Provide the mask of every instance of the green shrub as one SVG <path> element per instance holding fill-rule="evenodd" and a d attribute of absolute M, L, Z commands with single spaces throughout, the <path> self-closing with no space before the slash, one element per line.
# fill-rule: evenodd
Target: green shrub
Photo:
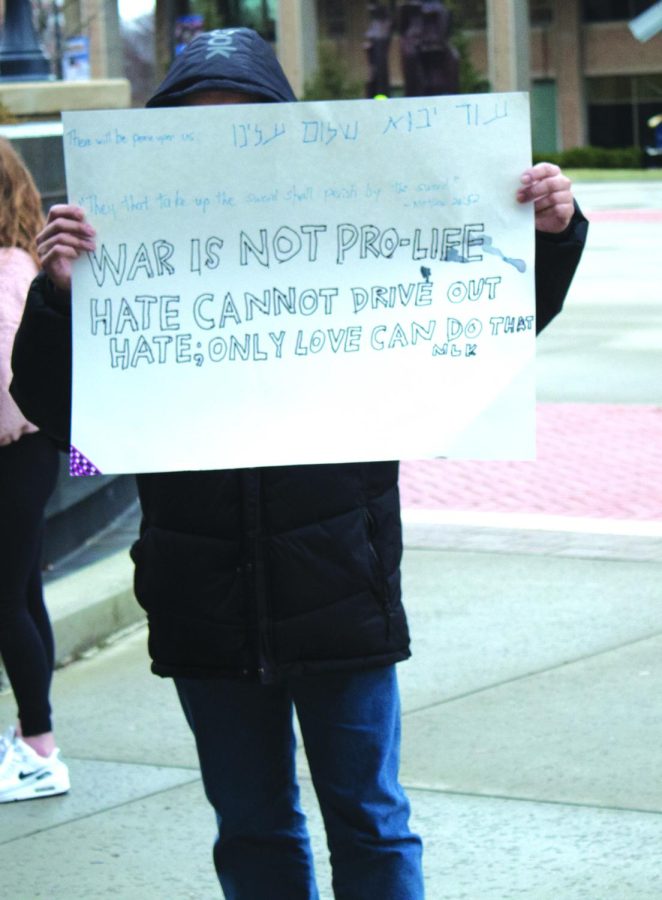
<path fill-rule="evenodd" d="M 475 67 L 471 58 L 469 38 L 464 30 L 465 6 L 461 0 L 447 0 L 446 5 L 452 14 L 452 28 L 450 36 L 450 44 L 455 47 L 459 55 L 459 94 L 490 92 L 490 82 Z"/>
<path fill-rule="evenodd" d="M 329 41 L 321 41 L 318 47 L 318 67 L 314 76 L 305 82 L 303 100 L 321 100 L 356 99 L 364 96 L 364 87 L 358 80 L 354 80 L 349 77 L 333 43 Z"/>
<path fill-rule="evenodd" d="M 552 162 L 563 168 L 575 168 L 616 169 L 641 168 L 643 164 L 643 156 L 641 148 L 635 146 L 623 148 L 607 148 L 587 146 L 567 149 L 556 153 L 534 154 L 533 159 L 534 163 L 542 161 Z"/>
<path fill-rule="evenodd" d="M 190 5 L 190 11 L 203 16 L 204 28 L 207 31 L 230 26 L 225 24 L 224 16 L 219 11 L 216 3 L 211 0 L 191 0 Z"/>

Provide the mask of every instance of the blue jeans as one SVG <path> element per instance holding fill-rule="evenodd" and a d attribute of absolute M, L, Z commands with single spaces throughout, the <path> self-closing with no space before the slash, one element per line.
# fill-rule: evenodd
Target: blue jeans
<path fill-rule="evenodd" d="M 301 810 L 295 771 L 295 741 L 291 711 L 296 708 L 311 774 L 325 824 L 336 900 L 423 900 L 420 838 L 408 829 L 409 803 L 398 781 L 400 730 L 400 704 L 394 666 L 366 671 L 290 677 L 283 684 L 267 686 L 224 679 L 175 679 L 180 701 L 195 736 L 206 795 L 217 813 L 218 833 L 214 849 L 215 866 L 226 900 L 318 900 L 306 820 Z"/>

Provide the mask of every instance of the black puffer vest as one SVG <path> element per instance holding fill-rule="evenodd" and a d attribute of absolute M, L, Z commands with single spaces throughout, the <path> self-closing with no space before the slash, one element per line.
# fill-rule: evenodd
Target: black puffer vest
<path fill-rule="evenodd" d="M 136 563 L 136 595 L 149 614 L 153 668 L 157 673 L 195 675 L 228 674 L 272 680 L 278 673 L 376 666 L 401 660 L 410 654 L 407 628 L 400 595 L 401 542 L 396 463 L 305 466 L 138 476 L 144 518 L 141 536 L 131 552 Z"/>

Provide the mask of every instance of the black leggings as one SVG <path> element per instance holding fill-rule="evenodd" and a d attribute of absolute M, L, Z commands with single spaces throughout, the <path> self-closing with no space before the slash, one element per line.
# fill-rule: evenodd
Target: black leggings
<path fill-rule="evenodd" d="M 17 704 L 22 733 L 27 737 L 52 731 L 49 693 L 54 661 L 54 646 L 52 630 L 43 597 L 40 560 L 44 522 L 44 507 L 54 488 L 58 469 L 58 451 L 48 438 L 37 431 L 0 448 L 0 652 Z"/>

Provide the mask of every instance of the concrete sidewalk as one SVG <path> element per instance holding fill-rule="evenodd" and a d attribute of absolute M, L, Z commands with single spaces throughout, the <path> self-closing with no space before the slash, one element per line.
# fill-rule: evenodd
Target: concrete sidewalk
<path fill-rule="evenodd" d="M 412 799 L 414 824 L 426 841 L 426 884 L 430 900 L 558 900 L 657 900 L 662 894 L 659 848 L 662 842 L 662 719 L 658 705 L 662 690 L 662 612 L 659 563 L 508 553 L 407 550 L 403 575 L 413 638 L 414 659 L 399 667 L 404 708 L 402 778 Z M 0 807 L 1 894 L 12 900 L 77 900 L 113 896 L 128 900 L 207 900 L 219 896 L 209 855 L 214 823 L 199 782 L 194 748 L 169 681 L 149 675 L 144 625 L 56 674 L 53 697 L 58 738 L 71 770 L 73 788 L 68 796 Z M 322 826 L 303 758 L 300 762 L 304 801 L 310 822 L 323 900 L 331 898 Z M 7 693 L 0 698 L 0 720 L 11 722 L 14 701 Z"/>

